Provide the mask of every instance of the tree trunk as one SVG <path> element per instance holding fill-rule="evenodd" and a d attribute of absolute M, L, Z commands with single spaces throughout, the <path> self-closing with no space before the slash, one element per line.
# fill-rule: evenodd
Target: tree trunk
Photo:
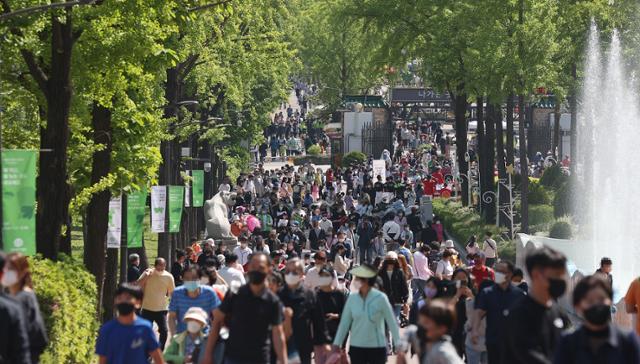
<path fill-rule="evenodd" d="M 114 317 L 114 297 L 117 286 L 118 278 L 118 257 L 119 249 L 113 248 L 107 249 L 106 268 L 106 273 L 104 283 L 103 305 L 102 322 L 106 322 Z"/>
<path fill-rule="evenodd" d="M 87 238 L 84 245 L 84 263 L 86 267 L 95 277 L 98 289 L 98 304 L 104 307 L 103 290 L 105 271 L 106 237 L 108 225 L 109 202 L 112 195 L 108 189 L 92 195 L 91 199 L 87 208 L 86 222 L 87 232 Z M 111 111 L 95 102 L 92 111 L 93 138 L 95 143 L 105 145 L 102 150 L 94 152 L 92 162 L 91 185 L 97 184 L 110 173 L 111 163 L 111 156 L 113 143 L 111 123 Z"/>
<path fill-rule="evenodd" d="M 520 162 L 521 184 L 521 232 L 525 233 L 529 233 L 528 210 L 528 165 L 527 150 L 525 132 L 525 100 L 524 95 L 520 95 L 518 100 L 519 104 L 519 150 Z"/>
<path fill-rule="evenodd" d="M 507 165 L 514 166 L 514 158 L 515 154 L 514 147 L 514 121 L 513 117 L 514 107 L 514 94 L 509 94 L 506 105 L 506 113 L 507 111 L 506 120 L 507 127 L 506 134 L 506 161 Z"/>
<path fill-rule="evenodd" d="M 495 184 L 494 180 L 495 154 L 495 120 L 496 114 L 495 109 L 495 105 L 490 102 L 488 102 L 486 119 L 485 156 L 484 170 L 481 171 L 482 181 L 482 198 L 483 204 L 482 214 L 484 221 L 488 224 L 495 223 L 496 205 Z M 488 192 L 490 192 L 487 195 L 483 195 Z"/>
<path fill-rule="evenodd" d="M 486 156 L 487 150 L 486 146 L 485 125 L 484 100 L 481 96 L 477 98 L 477 127 L 476 131 L 477 137 L 477 151 L 478 169 L 479 173 L 478 180 L 480 187 L 480 195 L 484 192 L 485 184 L 483 180 L 484 174 L 485 169 L 486 171 Z M 483 207 L 483 203 L 481 200 L 480 205 L 480 211 Z"/>
<path fill-rule="evenodd" d="M 469 173 L 468 167 L 468 163 L 465 157 L 467 153 L 467 139 L 468 127 L 466 115 L 468 105 L 467 96 L 464 90 L 464 83 L 460 83 L 456 88 L 455 95 L 451 92 L 454 104 L 456 143 L 456 153 L 458 161 L 459 173 L 466 175 Z M 463 206 L 467 206 L 469 197 L 468 192 L 469 183 L 468 178 L 462 178 L 462 202 Z"/>
<path fill-rule="evenodd" d="M 570 167 L 571 175 L 575 175 L 575 169 L 577 158 L 577 91 L 576 93 L 578 80 L 577 77 L 577 67 L 575 61 L 572 65 L 573 91 L 570 100 L 570 109 L 571 114 L 570 125 L 571 132 L 570 133 L 570 155 L 571 161 Z"/>
<path fill-rule="evenodd" d="M 501 105 L 497 104 L 495 108 L 496 115 L 495 119 L 496 123 L 496 153 L 497 159 L 496 164 L 498 172 L 499 180 L 506 184 L 507 180 L 506 168 L 505 167 L 506 163 L 504 147 L 504 134 L 502 122 L 503 119 Z M 498 185 L 499 205 L 497 207 L 499 211 L 501 206 L 508 204 L 509 197 L 507 188 L 499 182 Z M 505 218 L 503 213 L 498 213 L 498 221 L 495 222 L 499 225 L 504 224 L 508 221 Z"/>
<path fill-rule="evenodd" d="M 37 251 L 46 258 L 57 259 L 62 243 L 62 226 L 68 224 L 68 211 L 70 199 L 69 187 L 67 183 L 67 152 L 70 134 L 69 127 L 69 119 L 72 91 L 70 72 L 73 43 L 71 12 L 67 11 L 66 23 L 61 23 L 56 16 L 52 16 L 51 61 L 49 78 L 40 85 L 45 96 L 47 105 L 47 126 L 40 129 L 40 151 L 39 170 L 37 181 L 37 229 L 36 233 Z M 31 70 L 32 74 L 36 71 Z"/>

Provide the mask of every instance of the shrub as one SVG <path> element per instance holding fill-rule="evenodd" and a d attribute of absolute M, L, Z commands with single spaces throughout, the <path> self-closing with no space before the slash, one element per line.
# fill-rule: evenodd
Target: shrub
<path fill-rule="evenodd" d="M 558 189 L 555 195 L 553 203 L 554 209 L 554 214 L 555 218 L 567 215 L 572 215 L 572 206 L 573 184 L 569 181 L 567 181 Z"/>
<path fill-rule="evenodd" d="M 549 233 L 549 237 L 557 239 L 570 239 L 572 236 L 572 227 L 569 221 L 565 219 L 558 219 L 552 226 Z"/>
<path fill-rule="evenodd" d="M 311 145 L 307 150 L 307 154 L 313 156 L 317 156 L 321 154 L 321 148 L 319 145 L 315 144 L 313 145 Z"/>
<path fill-rule="evenodd" d="M 560 165 L 556 163 L 556 165 L 550 167 L 544 170 L 542 177 L 540 179 L 540 184 L 546 187 L 553 188 L 558 188 L 562 186 L 568 179 L 566 175 L 564 174 Z"/>
<path fill-rule="evenodd" d="M 348 153 L 342 157 L 342 166 L 349 166 L 363 163 L 367 161 L 367 157 L 364 153 L 355 151 L 353 152 Z"/>
<path fill-rule="evenodd" d="M 528 200 L 530 204 L 550 204 L 552 200 L 551 199 L 551 194 L 547 191 L 545 189 L 542 185 L 542 183 L 530 182 L 528 188 L 529 188 L 528 193 Z"/>
<path fill-rule="evenodd" d="M 529 205 L 529 225 L 541 225 L 548 224 L 554 221 L 554 210 L 553 206 L 549 205 Z"/>
<path fill-rule="evenodd" d="M 79 263 L 68 257 L 63 256 L 61 261 L 56 262 L 49 260 L 36 258 L 31 260 L 32 273 L 34 278 L 34 290 L 37 296 L 50 340 L 49 346 L 41 357 L 41 363 L 46 364 L 71 363 L 88 364 L 94 360 L 94 348 L 98 327 L 96 319 L 96 286 L 94 277 Z"/>

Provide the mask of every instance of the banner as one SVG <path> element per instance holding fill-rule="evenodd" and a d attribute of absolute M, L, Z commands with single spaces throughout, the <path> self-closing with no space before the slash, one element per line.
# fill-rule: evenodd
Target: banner
<path fill-rule="evenodd" d="M 121 196 L 113 197 L 112 198 L 109 203 L 108 219 L 107 242 L 107 248 L 120 248 L 121 244 L 122 226 L 122 200 Z"/>
<path fill-rule="evenodd" d="M 372 169 L 373 167 L 373 178 L 374 184 L 377 180 L 377 176 L 380 175 L 382 178 L 382 182 L 386 182 L 386 165 L 384 160 L 373 160 Z"/>
<path fill-rule="evenodd" d="M 32 150 L 7 150 L 2 152 L 2 187 L 3 231 L 4 250 L 8 252 L 19 252 L 25 255 L 35 255 L 36 251 L 35 214 L 36 188 L 36 170 L 37 152 Z"/>
<path fill-rule="evenodd" d="M 166 186 L 151 186 L 151 228 L 152 232 L 161 233 L 165 232 L 166 204 L 167 206 Z"/>
<path fill-rule="evenodd" d="M 184 199 L 184 194 L 185 190 L 184 186 L 168 186 L 169 190 L 169 194 L 168 198 L 169 204 L 169 232 L 179 232 L 183 209 Z"/>
<path fill-rule="evenodd" d="M 192 178 L 192 187 L 191 191 L 192 195 L 192 207 L 202 207 L 204 204 L 204 170 L 191 170 Z"/>
<path fill-rule="evenodd" d="M 127 231 L 127 248 L 138 248 L 142 247 L 142 242 L 143 238 L 145 210 L 146 209 L 147 191 L 145 187 L 142 190 L 128 194 L 127 197 L 127 217 L 126 221 L 127 223 L 126 227 Z"/>
<path fill-rule="evenodd" d="M 185 182 L 185 191 L 184 206 L 187 207 L 191 207 L 191 192 L 192 194 L 191 187 L 191 182 L 187 182 L 186 184 Z M 184 172 L 187 176 L 191 176 L 191 171 L 188 170 Z"/>

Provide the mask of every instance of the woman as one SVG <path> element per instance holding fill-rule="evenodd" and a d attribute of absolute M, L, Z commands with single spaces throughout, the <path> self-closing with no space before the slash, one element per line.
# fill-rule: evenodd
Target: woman
<path fill-rule="evenodd" d="M 488 364 L 488 355 L 485 342 L 486 322 L 486 317 L 482 317 L 479 327 L 480 336 L 475 341 L 472 339 L 472 335 L 466 335 L 465 342 L 465 354 L 468 364 Z M 468 334 L 473 329 L 473 321 L 478 318 L 475 314 L 475 301 L 476 297 L 465 301 L 465 315 L 469 318 L 465 324 L 465 330 Z M 489 279 L 481 281 L 477 292 L 480 292 L 486 288 L 491 286 L 495 283 Z"/>
<path fill-rule="evenodd" d="M 320 312 L 324 312 L 328 335 L 332 343 L 336 335 L 342 312 L 346 303 L 347 297 L 344 291 L 340 291 L 332 287 L 333 275 L 332 269 L 328 267 L 324 267 L 318 271 L 318 280 L 319 286 L 317 292 L 317 303 L 321 308 Z M 324 363 L 326 359 L 326 353 L 322 347 L 314 347 L 315 363 Z"/>
<path fill-rule="evenodd" d="M 420 313 L 420 324 L 425 330 L 427 339 L 429 343 L 424 362 L 431 363 L 464 364 L 464 362 L 457 353 L 455 347 L 451 344 L 451 339 L 448 335 L 453 328 L 456 321 L 456 316 L 454 308 L 444 300 L 435 300 L 428 305 L 421 308 Z"/>
<path fill-rule="evenodd" d="M 454 270 L 452 262 L 454 258 L 453 257 L 453 253 L 448 249 L 443 252 L 441 260 L 437 264 L 435 273 L 437 278 L 441 280 L 451 280 Z"/>
<path fill-rule="evenodd" d="M 352 285 L 355 291 L 347 299 L 333 344 L 335 351 L 339 351 L 349 333 L 350 334 L 350 342 L 349 354 L 352 364 L 381 364 L 386 362 L 387 356 L 387 343 L 385 335 L 388 328 L 391 332 L 394 345 L 399 342 L 399 328 L 386 295 L 380 291 L 374 288 L 377 278 L 377 271 L 370 266 L 365 264 L 349 271 L 355 279 Z"/>
<path fill-rule="evenodd" d="M 613 294 L 610 284 L 599 276 L 587 276 L 576 285 L 573 292 L 573 304 L 576 312 L 584 321 L 577 330 L 564 336 L 558 344 L 553 362 L 565 364 L 618 363 L 640 363 L 640 346 L 636 333 L 623 331 L 611 322 L 611 307 L 613 303 Z"/>
<path fill-rule="evenodd" d="M 452 342 L 456 348 L 458 355 L 462 356 L 465 352 L 465 342 L 466 334 L 465 325 L 468 319 L 466 311 L 466 305 L 468 300 L 474 300 L 474 294 L 472 288 L 473 281 L 469 272 L 462 268 L 457 268 L 453 273 L 452 279 L 455 283 L 456 293 L 451 301 L 455 306 L 455 308 L 457 319 L 451 334 L 452 338 Z"/>
<path fill-rule="evenodd" d="M 477 243 L 477 239 L 475 235 L 472 235 L 469 239 L 466 245 L 466 250 L 468 255 L 475 255 L 479 251 L 479 247 Z"/>
<path fill-rule="evenodd" d="M 6 258 L 5 271 L 0 284 L 8 289 L 10 294 L 17 300 L 24 311 L 24 315 L 27 327 L 27 331 L 32 363 L 39 363 L 40 356 L 44 351 L 48 343 L 48 339 L 46 330 L 43 319 L 41 315 L 37 299 L 33 289 L 31 274 L 27 257 L 19 253 L 9 253 Z"/>
<path fill-rule="evenodd" d="M 172 337 L 169 344 L 164 352 L 164 358 L 167 363 L 175 364 L 192 363 L 200 363 L 204 356 L 205 348 L 207 337 L 202 330 L 207 326 L 208 313 L 199 307 L 192 307 L 187 310 L 183 319 L 187 326 L 187 330 Z M 214 357 L 219 358 L 220 354 Z"/>
<path fill-rule="evenodd" d="M 393 308 L 395 316 L 398 320 L 401 311 L 408 301 L 409 295 L 409 290 L 406 278 L 400 267 L 398 260 L 398 254 L 394 252 L 388 252 L 385 257 L 383 264 L 378 274 L 382 281 L 382 289 L 386 294 Z"/>
<path fill-rule="evenodd" d="M 347 272 L 351 263 L 350 259 L 346 258 L 346 247 L 342 244 L 336 244 L 336 251 L 333 263 L 333 267 L 338 275 L 344 276 Z"/>
<path fill-rule="evenodd" d="M 399 211 L 395 217 L 394 220 L 400 227 L 401 230 L 404 230 L 404 228 L 407 224 L 407 219 L 406 219 L 404 211 Z"/>

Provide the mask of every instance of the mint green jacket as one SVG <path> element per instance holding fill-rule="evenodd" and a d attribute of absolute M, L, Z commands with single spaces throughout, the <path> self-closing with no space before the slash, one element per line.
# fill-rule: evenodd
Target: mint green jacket
<path fill-rule="evenodd" d="M 399 327 L 390 304 L 386 295 L 382 292 L 376 289 L 372 288 L 364 299 L 359 293 L 354 293 L 350 294 L 343 310 L 336 336 L 334 340 L 333 344 L 337 346 L 342 346 L 348 332 L 350 332 L 350 345 L 354 347 L 365 348 L 377 348 L 386 347 L 385 328 L 385 322 L 390 330 L 392 335 L 393 343 L 399 343 Z"/>

